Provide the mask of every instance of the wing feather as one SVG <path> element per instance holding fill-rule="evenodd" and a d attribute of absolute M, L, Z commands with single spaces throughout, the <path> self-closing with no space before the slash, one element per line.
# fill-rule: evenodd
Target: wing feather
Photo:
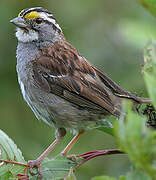
<path fill-rule="evenodd" d="M 98 73 L 86 60 L 86 59 L 79 55 L 75 48 L 73 48 L 70 44 L 66 43 L 55 43 L 54 47 L 47 47 L 41 50 L 39 55 L 36 59 L 32 61 L 34 74 L 34 79 L 38 84 L 42 88 L 63 98 L 74 104 L 79 106 L 81 108 L 85 108 L 98 111 L 102 113 L 109 114 L 113 114 L 119 117 L 120 113 L 120 108 L 117 108 L 114 104 L 119 100 L 103 82 L 97 73 Z M 47 86 L 48 83 L 48 88 Z"/>

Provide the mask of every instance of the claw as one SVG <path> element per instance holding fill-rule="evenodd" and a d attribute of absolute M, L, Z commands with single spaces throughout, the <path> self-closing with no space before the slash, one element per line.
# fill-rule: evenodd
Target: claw
<path fill-rule="evenodd" d="M 27 164 L 31 175 L 36 175 L 38 173 L 39 174 L 39 178 L 42 179 L 43 178 L 43 174 L 41 170 L 41 165 L 40 167 L 41 162 L 37 160 L 32 160 L 28 161 L 28 164 Z M 33 172 L 33 168 L 37 168 L 37 173 L 35 173 Z"/>

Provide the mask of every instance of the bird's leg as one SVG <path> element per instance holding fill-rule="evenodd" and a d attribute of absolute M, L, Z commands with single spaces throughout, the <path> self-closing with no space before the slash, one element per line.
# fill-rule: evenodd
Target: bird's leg
<path fill-rule="evenodd" d="M 66 133 L 66 130 L 63 128 L 59 128 L 61 129 L 57 129 L 56 133 L 55 137 L 56 135 L 56 138 L 54 142 L 52 142 L 52 144 L 39 156 L 36 160 L 32 160 L 28 161 L 28 166 L 31 174 L 34 175 L 33 171 L 32 170 L 33 167 L 36 167 L 37 168 L 39 173 L 40 179 L 42 179 L 43 175 L 41 169 L 40 170 L 40 165 L 42 161 L 46 156 L 47 158 L 47 156 L 56 145 L 62 140 Z"/>
<path fill-rule="evenodd" d="M 67 154 L 71 149 L 73 145 L 77 142 L 81 135 L 82 136 L 84 133 L 84 131 L 79 132 L 76 136 L 73 137 L 73 138 L 68 144 L 65 148 L 61 153 L 61 155 L 66 156 Z"/>

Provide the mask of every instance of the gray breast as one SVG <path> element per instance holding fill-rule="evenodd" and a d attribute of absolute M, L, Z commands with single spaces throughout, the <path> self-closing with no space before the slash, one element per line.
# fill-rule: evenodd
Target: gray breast
<path fill-rule="evenodd" d="M 19 42 L 17 48 L 16 54 L 17 60 L 17 65 L 16 69 L 17 67 L 18 78 L 23 81 L 25 81 L 27 78 L 27 68 L 26 68 L 30 61 L 36 58 L 38 51 L 38 49 L 36 45 L 34 44 L 36 43 L 25 43 Z"/>

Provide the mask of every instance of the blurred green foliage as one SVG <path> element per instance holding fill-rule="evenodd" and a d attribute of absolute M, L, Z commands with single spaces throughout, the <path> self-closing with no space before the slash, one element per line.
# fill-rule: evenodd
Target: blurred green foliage
<path fill-rule="evenodd" d="M 154 130 L 149 129 L 146 125 L 146 117 L 138 115 L 138 113 L 133 112 L 131 106 L 132 105 L 126 103 L 125 106 L 126 118 L 122 117 L 120 119 L 118 124 L 117 122 L 117 126 L 115 129 L 118 143 L 121 150 L 126 153 L 132 162 L 132 163 L 137 169 L 141 169 L 141 173 L 140 171 L 138 171 L 137 175 L 133 173 L 135 172 L 131 172 L 131 178 L 133 174 L 133 178 L 130 179 L 137 180 L 138 180 L 137 176 L 141 178 L 138 178 L 143 180 L 143 176 L 147 177 L 145 179 L 153 180 L 156 179 L 156 167 L 155 163 L 156 159 L 156 131 Z M 142 178 L 141 177 L 140 174 L 141 176 L 142 174 Z"/>
<path fill-rule="evenodd" d="M 156 133 L 155 129 L 147 127 L 147 124 L 146 124 L 148 116 L 139 115 L 139 112 L 134 112 L 134 108 L 132 108 L 132 103 L 124 101 L 123 106 L 123 111 L 125 114 L 120 117 L 119 121 L 116 121 L 115 132 L 116 137 L 120 150 L 126 153 L 133 164 L 134 168 L 124 176 L 120 177 L 119 180 L 155 180 L 156 178 Z M 151 41 L 145 49 L 144 58 L 144 62 L 143 71 L 144 77 L 148 91 L 152 101 L 152 105 L 156 105 L 156 83 L 155 85 L 156 79 L 156 41 Z M 115 178 L 107 177 L 97 177 L 92 180 L 115 180 Z M 156 119 L 152 120 L 156 121 Z"/>
<path fill-rule="evenodd" d="M 146 9 L 147 7 L 147 10 L 151 12 L 155 17 L 156 15 L 156 1 L 154 0 L 138 0 Z"/>
<path fill-rule="evenodd" d="M 115 178 L 111 178 L 106 176 L 99 176 L 101 177 L 96 177 L 91 180 L 117 180 Z"/>
<path fill-rule="evenodd" d="M 63 30 L 68 41 L 72 43 L 89 61 L 105 71 L 109 76 L 124 88 L 132 92 L 136 92 L 137 94 L 147 96 L 141 72 L 141 64 L 143 64 L 143 60 L 142 56 L 143 48 L 149 38 L 156 36 L 155 27 L 155 19 L 143 8 L 135 1 L 123 0 L 116 1 L 112 0 L 56 0 L 9 0 L 0 0 L 0 20 L 1 24 L 0 33 L 0 48 L 1 52 L 0 67 L 0 119 L 1 129 L 5 131 L 9 136 L 13 138 L 20 148 L 27 159 L 34 159 L 54 140 L 54 129 L 48 126 L 42 122 L 38 122 L 31 111 L 22 98 L 17 80 L 16 69 L 16 49 L 17 41 L 14 35 L 15 31 L 15 27 L 8 22 L 23 9 L 29 7 L 41 6 L 52 11 Z M 128 158 L 124 155 L 116 155 L 109 157 L 98 158 L 92 161 L 78 169 L 77 174 L 78 179 L 87 180 L 94 176 L 106 174 L 116 177 L 127 172 L 129 168 Z M 87 151 L 98 149 L 104 149 L 116 147 L 114 140 L 111 136 L 105 134 L 99 131 L 93 130 L 86 133 L 74 147 L 71 153 L 80 154 Z M 51 153 L 51 157 L 62 150 L 65 145 L 73 135 L 68 134 L 62 143 Z M 88 143 L 88 139 L 92 139 L 92 142 Z"/>
<path fill-rule="evenodd" d="M 156 109 L 156 42 L 150 42 L 146 48 L 145 50 L 144 57 L 145 64 L 143 69 L 144 77 L 146 83 L 147 89 L 149 93 L 151 100 L 152 100 L 155 107 Z"/>

